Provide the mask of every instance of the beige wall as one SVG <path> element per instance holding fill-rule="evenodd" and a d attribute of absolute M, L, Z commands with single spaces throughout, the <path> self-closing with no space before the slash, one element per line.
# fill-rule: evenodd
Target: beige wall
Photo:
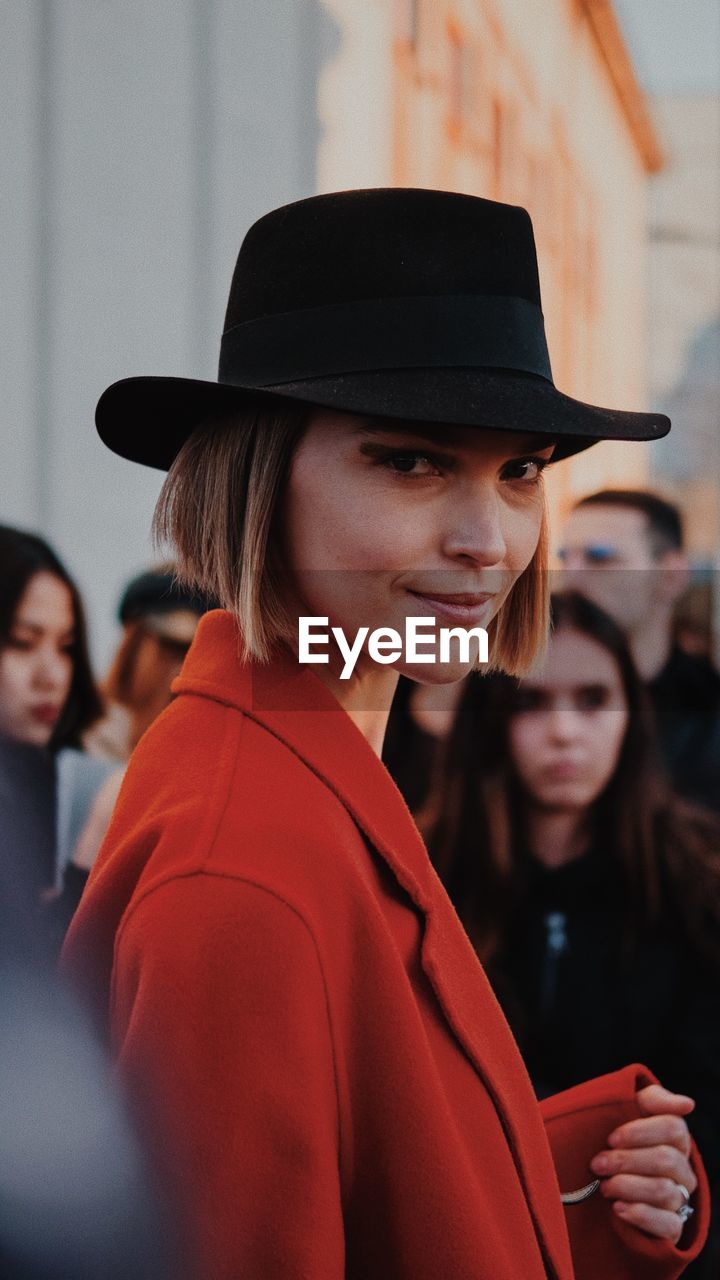
<path fill-rule="evenodd" d="M 658 402 L 666 406 L 673 418 L 673 432 L 653 456 L 653 481 L 678 499 L 685 510 L 689 547 L 699 561 L 720 564 L 720 100 L 717 95 L 656 98 L 653 108 L 666 139 L 667 167 L 651 184 L 650 203 L 649 313 L 652 318 L 650 333 L 650 388 Z"/>
<path fill-rule="evenodd" d="M 320 115 L 324 130 L 319 153 L 319 189 L 382 184 L 433 186 L 466 191 L 526 205 L 535 222 L 550 350 L 557 386 L 575 396 L 611 407 L 646 408 L 645 257 L 646 165 L 581 0 L 363 0 L 323 0 L 344 35 L 337 56 L 325 69 L 320 87 Z M 642 484 L 647 472 L 646 445 L 602 445 L 553 473 L 549 488 L 556 523 L 572 495 L 605 484 Z"/>
<path fill-rule="evenodd" d="M 318 0 L 104 0 L 4 0 L 0 5 L 0 299 L 0 348 L 4 390 L 0 415 L 0 521 L 37 531 L 49 538 L 78 581 L 85 598 L 98 674 L 105 670 L 119 637 L 114 609 L 126 581 L 156 559 L 148 533 L 162 473 L 124 463 L 103 447 L 94 430 L 94 408 L 101 391 L 113 380 L 141 372 L 214 379 L 228 289 L 240 241 L 253 220 L 276 205 L 314 193 L 316 180 L 318 75 L 339 44 L 340 32 Z"/>

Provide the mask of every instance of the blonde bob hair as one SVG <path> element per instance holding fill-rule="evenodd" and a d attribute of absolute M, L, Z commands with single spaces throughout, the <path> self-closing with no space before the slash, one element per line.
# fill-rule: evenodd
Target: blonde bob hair
<path fill-rule="evenodd" d="M 243 657 L 266 662 L 279 643 L 294 643 L 297 621 L 291 614 L 289 603 L 292 593 L 283 546 L 282 499 L 293 453 L 314 408 L 309 405 L 250 400 L 244 412 L 202 422 L 184 444 L 171 466 L 159 496 L 152 528 L 157 543 L 173 543 L 180 581 L 219 600 L 237 618 L 242 636 Z M 545 511 L 534 556 L 488 628 L 491 667 L 519 677 L 527 671 L 546 643 L 548 624 L 547 524 Z"/>

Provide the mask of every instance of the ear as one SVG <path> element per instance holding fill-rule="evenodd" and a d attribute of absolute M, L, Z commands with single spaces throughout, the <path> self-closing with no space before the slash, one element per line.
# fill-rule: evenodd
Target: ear
<path fill-rule="evenodd" d="M 688 587 L 690 576 L 690 569 L 687 554 L 681 550 L 671 550 L 664 553 L 658 560 L 658 592 L 662 600 L 671 605 L 676 604 Z"/>

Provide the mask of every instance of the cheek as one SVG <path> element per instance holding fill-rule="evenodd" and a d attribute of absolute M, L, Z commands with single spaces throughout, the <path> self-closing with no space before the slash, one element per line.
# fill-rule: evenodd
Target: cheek
<path fill-rule="evenodd" d="M 18 708 L 30 697 L 31 676 L 30 664 L 23 660 L 22 656 L 12 652 L 7 651 L 0 656 L 0 710 L 4 707 Z"/>
<path fill-rule="evenodd" d="M 503 524 L 503 532 L 507 553 L 506 557 L 508 566 L 517 577 L 527 568 L 537 548 L 545 509 L 543 493 L 538 489 L 531 498 L 524 498 L 522 506 L 506 503 Z"/>
<path fill-rule="evenodd" d="M 40 746 L 44 746 L 50 738 L 51 730 L 40 726 L 29 719 L 27 711 L 28 705 L 32 700 L 31 666 L 23 659 L 23 655 L 7 652 L 0 656 L 0 730 L 10 737 Z"/>
<path fill-rule="evenodd" d="M 568 575 L 564 585 L 580 591 L 619 622 L 624 628 L 633 628 L 642 620 L 649 603 L 644 581 L 645 575 L 634 570 L 606 568 L 584 569 L 576 574 Z"/>
<path fill-rule="evenodd" d="M 618 761 L 627 727 L 627 712 L 619 708 L 605 711 L 599 716 L 592 735 L 592 757 L 596 767 L 597 774 L 603 786 L 610 780 Z"/>
<path fill-rule="evenodd" d="M 66 654 L 63 657 L 63 668 L 64 676 L 63 681 L 64 693 L 64 697 L 67 698 L 71 688 L 73 678 L 74 668 L 73 658 Z"/>
<path fill-rule="evenodd" d="M 331 625 L 341 625 L 348 634 L 372 622 L 375 610 L 368 603 L 367 596 L 372 584 L 372 574 L 367 572 L 375 567 L 378 548 L 373 537 L 373 523 L 366 512 L 358 509 L 357 497 L 352 487 L 341 483 L 341 477 L 330 478 L 300 455 L 293 468 L 288 485 L 284 524 L 285 556 L 296 598 L 296 609 L 301 614 L 330 617 Z"/>
<path fill-rule="evenodd" d="M 515 770 L 523 783 L 530 785 L 538 767 L 542 762 L 545 734 L 541 717 L 530 715 L 520 715 L 511 720 L 508 729 L 508 743 Z"/>
<path fill-rule="evenodd" d="M 327 475 L 326 470 L 301 454 L 294 464 L 288 485 L 284 524 L 287 560 L 296 575 L 376 568 L 382 561 L 388 539 L 383 511 L 373 510 L 365 499 L 361 486 L 347 483 L 342 474 Z"/>

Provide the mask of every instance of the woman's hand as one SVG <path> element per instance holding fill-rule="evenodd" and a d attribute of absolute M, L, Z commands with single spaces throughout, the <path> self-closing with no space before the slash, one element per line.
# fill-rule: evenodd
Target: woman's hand
<path fill-rule="evenodd" d="M 678 1243 L 684 1224 L 677 1212 L 685 1202 L 682 1185 L 691 1195 L 698 1185 L 690 1164 L 690 1133 L 683 1117 L 691 1113 L 695 1105 L 691 1098 L 672 1093 L 658 1085 L 651 1085 L 637 1092 L 637 1101 L 643 1117 L 620 1126 L 607 1137 L 608 1149 L 598 1154 L 591 1163 L 591 1168 L 601 1179 L 601 1193 L 613 1201 L 613 1209 L 623 1221 L 635 1226 L 656 1237 Z"/>

